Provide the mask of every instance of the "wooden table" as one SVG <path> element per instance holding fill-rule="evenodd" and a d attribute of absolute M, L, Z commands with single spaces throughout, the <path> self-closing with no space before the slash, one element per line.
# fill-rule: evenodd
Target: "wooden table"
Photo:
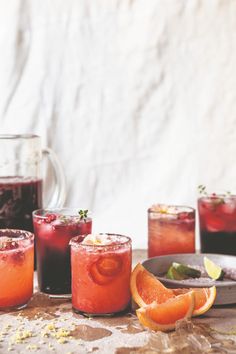
<path fill-rule="evenodd" d="M 22 354 L 27 352 L 46 353 L 50 352 L 67 354 L 71 353 L 114 353 L 118 354 L 133 353 L 179 353 L 183 354 L 198 353 L 236 353 L 236 305 L 213 308 L 203 316 L 193 319 L 185 324 L 187 329 L 181 329 L 176 333 L 164 334 L 160 332 L 154 333 L 143 328 L 139 323 L 135 315 L 131 313 L 119 317 L 90 319 L 73 313 L 71 309 L 71 304 L 69 300 L 54 300 L 36 292 L 33 298 L 26 309 L 17 312 L 5 313 L 0 313 L 0 353 L 5 354 L 9 351 Z M 146 251 L 136 250 L 133 255 L 134 264 L 146 258 Z M 167 349 L 171 339 L 172 349 Z M 172 345 L 177 344 L 179 349 Z M 213 346 L 210 350 L 209 343 Z M 158 351 L 158 347 L 163 348 Z"/>

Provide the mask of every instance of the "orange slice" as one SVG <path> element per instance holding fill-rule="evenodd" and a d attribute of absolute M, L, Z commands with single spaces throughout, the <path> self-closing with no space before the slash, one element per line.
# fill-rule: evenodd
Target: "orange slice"
<path fill-rule="evenodd" d="M 159 304 L 155 301 L 151 304 L 143 307 L 137 310 L 136 313 L 141 324 L 155 331 L 165 331 L 174 330 L 176 321 L 182 319 L 186 318 L 190 318 L 193 312 L 194 306 L 194 294 L 191 290 L 185 294 L 176 296 L 170 299 L 164 303 Z"/>
<path fill-rule="evenodd" d="M 195 303 L 194 310 L 192 315 L 195 316 L 201 315 L 208 311 L 213 304 L 215 300 L 216 294 L 216 288 L 217 287 L 213 286 L 209 288 L 190 288 L 192 289 L 187 288 L 177 289 L 173 289 L 174 294 L 177 295 L 184 294 L 190 291 L 193 291 L 195 299 Z"/>
<path fill-rule="evenodd" d="M 122 269 L 122 261 L 120 257 L 115 255 L 111 255 L 113 256 L 104 256 L 99 257 L 99 259 L 90 266 L 89 272 L 90 276 L 94 282 L 100 285 L 104 285 L 109 283 L 110 282 L 114 279 L 114 277 L 118 275 Z"/>
<path fill-rule="evenodd" d="M 97 267 L 99 271 L 102 275 L 109 276 L 114 276 L 118 274 L 121 270 L 122 266 L 122 261 L 120 257 L 116 255 L 111 255 L 113 256 L 104 256 L 99 258 L 97 262 Z"/>
<path fill-rule="evenodd" d="M 135 302 L 141 307 L 150 304 L 155 301 L 159 304 L 165 302 L 169 299 L 175 296 L 173 290 L 166 288 L 153 274 L 149 272 L 139 263 L 134 269 L 131 275 L 131 279 L 130 286 L 132 296 Z"/>

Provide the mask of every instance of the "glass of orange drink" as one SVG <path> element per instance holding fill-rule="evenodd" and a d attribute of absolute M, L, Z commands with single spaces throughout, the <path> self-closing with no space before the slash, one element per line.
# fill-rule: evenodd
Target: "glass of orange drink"
<path fill-rule="evenodd" d="M 0 232 L 0 310 L 16 309 L 20 309 L 25 307 L 32 296 L 33 292 L 34 253 L 34 235 L 27 231 L 12 229 L 1 229 Z"/>
<path fill-rule="evenodd" d="M 166 205 L 162 204 L 156 204 L 148 209 L 148 257 L 153 257 L 161 255 L 184 253 L 195 253 L 195 209 L 187 206 Z"/>
<path fill-rule="evenodd" d="M 129 307 L 130 303 L 130 283 L 132 252 L 131 239 L 126 236 L 115 234 L 90 234 L 72 238 L 70 242 L 71 248 L 72 289 L 72 306 L 75 312 L 90 316 L 109 316 L 126 311 Z"/>

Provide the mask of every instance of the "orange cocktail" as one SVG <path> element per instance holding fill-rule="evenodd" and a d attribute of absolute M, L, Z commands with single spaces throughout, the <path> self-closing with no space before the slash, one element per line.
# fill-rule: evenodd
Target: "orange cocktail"
<path fill-rule="evenodd" d="M 31 233 L 26 231 L 5 229 L 1 229 L 0 232 L 0 310 L 3 310 L 11 308 L 19 309 L 25 307 L 32 295 L 33 291 L 33 282 L 34 260 L 34 235 Z"/>
<path fill-rule="evenodd" d="M 72 303 L 73 309 L 77 312 L 90 315 L 108 315 L 122 312 L 128 308 L 130 301 L 130 289 L 129 289 L 131 269 L 131 240 L 129 237 L 113 234 L 101 234 L 97 235 L 77 236 L 70 241 L 71 249 L 72 283 Z"/>
<path fill-rule="evenodd" d="M 174 206 L 157 204 L 148 209 L 148 256 L 151 257 L 162 255 L 184 253 L 195 253 L 195 210 L 192 208 L 184 206 Z"/>

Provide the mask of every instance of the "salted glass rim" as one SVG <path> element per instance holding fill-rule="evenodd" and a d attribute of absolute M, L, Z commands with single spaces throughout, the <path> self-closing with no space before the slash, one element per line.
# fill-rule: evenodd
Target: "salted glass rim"
<path fill-rule="evenodd" d="M 18 242 L 24 241 L 27 240 L 33 241 L 34 239 L 34 235 L 32 232 L 25 230 L 15 229 L 11 229 L 7 228 L 9 229 L 0 229 L 0 239 L 1 241 L 1 237 L 7 237 L 10 239 L 8 240 L 4 240 L 4 242 L 9 243 L 13 241 L 17 243 Z M 5 249 L 1 250 L 1 248 L 0 247 L 0 251 L 6 251 Z"/>
<path fill-rule="evenodd" d="M 81 235 L 74 236 L 70 241 L 69 244 L 72 247 L 80 248 L 97 249 L 101 249 L 105 248 L 107 249 L 117 247 L 122 247 L 127 245 L 132 244 L 132 239 L 128 236 L 115 233 L 106 233 L 102 232 L 104 233 L 92 233 L 95 235 L 100 235 L 117 236 L 121 238 L 125 239 L 127 240 L 123 242 L 119 242 L 112 244 L 83 244 L 82 242 L 78 242 L 79 239 L 83 240 L 89 234 Z"/>
<path fill-rule="evenodd" d="M 162 215 L 178 215 L 179 212 L 184 212 L 189 213 L 196 212 L 196 209 L 193 207 L 192 207 L 185 205 L 164 204 L 157 203 L 155 204 L 152 205 L 152 206 L 148 208 L 148 213 L 152 213 Z M 159 210 L 154 210 L 155 206 L 160 206 L 166 207 L 166 208 L 165 212 L 163 208 L 163 211 Z M 177 213 L 169 212 L 167 210 L 169 208 L 177 208 L 175 209 L 179 211 Z"/>
<path fill-rule="evenodd" d="M 92 213 L 90 210 L 81 208 L 64 207 L 62 208 L 41 208 L 33 211 L 32 213 L 33 217 L 39 218 L 41 219 L 45 219 L 48 217 L 44 214 L 49 213 L 58 213 L 59 215 L 71 217 L 80 217 L 79 213 L 77 213 L 81 210 L 88 210 L 86 219 L 90 218 L 92 217 Z"/>

